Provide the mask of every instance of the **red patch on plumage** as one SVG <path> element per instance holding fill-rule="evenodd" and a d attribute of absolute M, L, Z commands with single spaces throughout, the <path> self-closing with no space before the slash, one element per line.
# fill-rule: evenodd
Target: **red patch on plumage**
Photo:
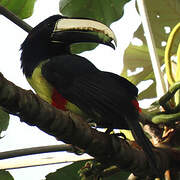
<path fill-rule="evenodd" d="M 66 109 L 65 104 L 66 106 L 67 101 L 62 95 L 58 93 L 56 89 L 53 89 L 52 100 L 52 105 L 57 108 L 65 111 Z"/>
<path fill-rule="evenodd" d="M 138 112 L 142 112 L 141 107 L 140 109 L 139 104 L 137 100 L 135 99 L 134 99 L 131 101 L 134 106 L 138 111 Z"/>

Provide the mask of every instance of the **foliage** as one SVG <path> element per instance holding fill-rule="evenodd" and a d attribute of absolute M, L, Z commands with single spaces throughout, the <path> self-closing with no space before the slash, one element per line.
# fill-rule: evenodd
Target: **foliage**
<path fill-rule="evenodd" d="M 60 179 L 77 180 L 94 180 L 95 176 L 96 175 L 86 177 L 86 176 L 82 173 L 86 171 L 86 164 L 90 162 L 84 161 L 79 161 L 81 162 L 76 162 L 72 164 L 57 170 L 55 173 L 51 173 L 46 176 L 46 180 L 55 180 Z M 129 176 L 129 172 L 122 171 L 115 174 L 110 176 L 110 177 L 108 176 L 102 179 L 109 180 L 125 179 Z"/>
<path fill-rule="evenodd" d="M 1 4 L 4 8 L 5 7 L 15 14 L 19 17 L 23 19 L 26 18 L 30 17 L 32 15 L 34 6 L 36 0 L 10 0 L 12 1 L 4 0 L 0 0 L 0 6 Z"/>
<path fill-rule="evenodd" d="M 66 16 L 73 17 L 83 17 L 95 19 L 107 25 L 108 26 L 113 22 L 117 20 L 122 17 L 123 13 L 123 8 L 126 3 L 131 0 L 120 0 L 122 1 L 116 0 L 87 0 L 85 4 L 83 0 L 61 0 L 59 4 L 59 8 L 61 13 Z M 98 45 L 96 44 L 81 43 L 81 44 L 72 45 L 72 49 L 71 47 L 73 53 L 80 53 L 87 50 L 92 50 Z"/>
<path fill-rule="evenodd" d="M 124 65 L 122 75 L 132 81 L 136 85 L 142 81 L 153 80 L 152 84 L 140 94 L 139 99 L 151 98 L 156 97 L 156 87 L 154 75 L 153 70 L 151 64 L 150 57 L 148 52 L 147 43 L 145 38 L 143 29 L 141 25 L 134 34 L 134 38 L 138 38 L 143 42 L 143 46 L 138 46 L 130 44 L 128 48 L 126 49 L 124 57 Z M 157 1 L 153 0 L 151 1 L 145 1 L 146 6 L 149 19 L 154 37 L 155 42 L 159 58 L 161 65 L 164 64 L 164 54 L 165 46 L 161 44 L 166 42 L 170 32 L 175 25 L 179 22 L 179 18 L 180 14 L 178 10 L 177 10 L 180 5 L 180 2 L 175 0 L 171 1 L 167 0 L 161 0 Z M 134 75 L 128 76 L 128 70 L 133 71 L 137 68 L 142 68 L 144 70 Z M 179 37 L 177 37 L 173 45 L 171 52 L 174 53 L 176 52 L 179 41 Z"/>
<path fill-rule="evenodd" d="M 4 170 L 0 170 L 0 179 L 3 180 L 14 180 L 14 179 L 9 172 Z"/>
<path fill-rule="evenodd" d="M 53 180 L 62 179 L 75 180 L 79 180 L 80 178 L 78 174 L 79 169 L 83 166 L 85 162 L 83 161 L 81 162 L 77 162 L 62 168 L 57 170 L 55 173 L 51 173 L 46 176 L 46 180 Z"/>
<path fill-rule="evenodd" d="M 59 4 L 59 8 L 61 13 L 66 16 L 75 17 L 83 17 L 95 19 L 107 25 L 108 26 L 113 22 L 119 19 L 123 14 L 123 8 L 126 3 L 131 0 L 120 0 L 122 1 L 116 0 L 98 0 L 100 1 L 92 0 L 87 0 L 85 4 L 83 0 L 75 0 L 77 1 L 71 0 L 61 0 Z"/>

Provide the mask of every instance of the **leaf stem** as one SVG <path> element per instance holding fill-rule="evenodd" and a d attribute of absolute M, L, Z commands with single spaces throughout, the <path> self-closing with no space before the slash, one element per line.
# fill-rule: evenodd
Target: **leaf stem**
<path fill-rule="evenodd" d="M 138 6 L 142 21 L 143 28 L 145 33 L 145 38 L 146 36 L 147 43 L 149 50 L 151 60 L 155 76 L 157 87 L 156 86 L 157 92 L 158 97 L 162 96 L 166 91 L 166 88 L 162 73 L 160 68 L 160 64 L 158 56 L 156 50 L 155 42 L 153 36 L 152 30 L 150 24 L 144 0 L 137 0 L 137 2 Z"/>
<path fill-rule="evenodd" d="M 71 145 L 63 144 L 61 145 L 56 145 L 44 146 L 28 148 L 23 149 L 11 150 L 13 151 L 0 152 L 0 160 L 5 159 L 18 157 L 22 156 L 38 154 L 45 153 L 55 152 L 62 151 L 73 151 L 73 147 Z"/>
<path fill-rule="evenodd" d="M 32 30 L 32 27 L 17 16 L 13 13 L 4 7 L 0 5 L 0 14 L 1 14 L 7 18 L 21 28 L 28 33 Z"/>

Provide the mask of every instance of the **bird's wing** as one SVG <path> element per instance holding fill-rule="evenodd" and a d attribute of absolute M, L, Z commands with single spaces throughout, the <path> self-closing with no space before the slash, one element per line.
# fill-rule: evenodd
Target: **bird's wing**
<path fill-rule="evenodd" d="M 116 128 L 127 128 L 127 124 L 122 119 L 121 123 L 119 119 L 123 118 L 126 113 L 134 113 L 134 108 L 131 102 L 137 94 L 137 90 L 135 86 L 125 79 L 117 75 L 111 73 L 100 71 L 90 62 L 86 59 L 82 57 L 74 55 L 66 55 L 53 58 L 45 64 L 42 68 L 42 74 L 51 85 L 62 95 L 69 101 L 79 107 L 83 111 L 93 117 L 103 117 L 104 123 L 110 126 L 122 126 Z"/>
<path fill-rule="evenodd" d="M 111 73 L 99 71 L 94 65 L 87 60 L 81 57 L 72 55 L 65 56 L 60 56 L 52 59 L 42 67 L 42 72 L 44 76 L 49 83 L 56 88 L 56 90 L 72 103 L 79 107 L 83 111 L 91 116 L 89 117 L 94 117 L 95 120 L 99 118 L 101 121 L 94 121 L 99 125 L 104 127 L 113 128 L 120 128 L 131 129 L 134 137 L 138 144 L 142 147 L 145 152 L 152 167 L 156 170 L 155 156 L 152 150 L 152 145 L 148 139 L 145 135 L 141 127 L 138 122 L 138 115 L 137 110 L 134 106 L 132 102 L 135 98 L 137 94 L 137 90 L 133 84 L 121 77 Z"/>

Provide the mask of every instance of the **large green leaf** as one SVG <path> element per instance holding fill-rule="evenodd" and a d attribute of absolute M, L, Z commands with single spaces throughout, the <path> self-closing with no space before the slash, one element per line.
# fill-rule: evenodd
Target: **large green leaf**
<path fill-rule="evenodd" d="M 30 17 L 32 15 L 34 6 L 36 0 L 0 0 L 0 5 L 2 5 L 2 6 L 7 8 L 8 9 L 12 12 L 16 14 L 19 17 L 23 19 L 26 18 Z"/>
<path fill-rule="evenodd" d="M 156 96 L 155 85 L 155 79 L 151 63 L 150 58 L 148 51 L 148 49 L 146 45 L 140 46 L 135 46 L 131 44 L 130 44 L 128 48 L 126 49 L 124 57 L 124 65 L 123 70 L 121 75 L 129 80 L 136 85 L 143 81 L 152 80 L 153 80 L 153 83 L 146 89 L 139 94 L 139 99 L 150 98 L 154 97 Z M 159 60 L 161 61 L 161 65 L 163 63 L 164 53 L 164 51 L 160 49 L 157 49 L 157 52 L 159 56 Z M 139 68 L 143 69 L 138 73 L 134 73 L 131 75 L 129 75 L 129 71 L 132 72 L 136 71 L 138 67 Z"/>
<path fill-rule="evenodd" d="M 146 6 L 148 15 L 152 29 L 152 30 L 156 45 L 157 48 L 165 49 L 165 46 L 162 46 L 162 42 L 165 41 L 167 41 L 169 34 L 165 29 L 168 27 L 169 27 L 171 31 L 173 27 L 178 23 L 179 23 L 180 15 L 180 10 L 179 12 L 180 5 L 180 1 L 178 0 L 156 0 L 153 0 L 149 1 L 145 1 Z M 140 26 L 138 30 L 135 33 L 135 37 L 137 37 L 142 40 L 144 44 L 147 44 L 146 41 L 144 34 L 144 32 L 142 26 Z M 177 47 L 179 42 L 179 36 L 178 35 L 177 40 L 176 40 L 172 49 L 172 52 L 176 53 L 175 52 L 177 51 Z"/>
<path fill-rule="evenodd" d="M 4 170 L 0 170 L 0 180 L 14 180 L 14 179 L 9 172 Z"/>
<path fill-rule="evenodd" d="M 81 162 L 76 162 L 70 165 L 57 170 L 56 172 L 48 174 L 46 177 L 46 180 L 55 180 L 62 179 L 75 180 L 79 180 L 81 179 L 78 172 L 85 164 L 88 161 L 79 161 Z M 127 177 L 131 174 L 128 172 L 122 171 L 114 175 L 113 175 L 102 179 L 109 180 L 126 179 L 127 179 Z"/>
<path fill-rule="evenodd" d="M 119 19 L 123 14 L 123 10 L 124 4 L 125 4 L 131 0 L 128 0 L 85 0 L 87 1 L 81 0 L 61 0 L 59 4 L 60 8 L 60 12 L 64 15 L 74 17 L 83 17 L 92 18 L 98 20 L 103 23 L 109 26 L 111 23 Z"/>
<path fill-rule="evenodd" d="M 123 8 L 126 3 L 130 1 L 131 0 L 85 0 L 87 1 L 81 0 L 60 0 L 59 7 L 61 13 L 66 16 L 75 17 L 83 17 L 95 19 L 107 25 L 108 26 L 113 22 L 117 20 L 122 17 L 123 13 Z M 98 44 L 94 44 L 80 43 L 82 44 L 73 45 L 71 49 L 73 53 L 78 53 L 82 52 L 86 50 L 90 50 L 94 49 L 97 45 Z"/>
<path fill-rule="evenodd" d="M 80 178 L 78 173 L 79 169 L 83 167 L 86 161 L 82 161 L 74 163 L 70 165 L 69 165 L 57 170 L 56 172 L 48 174 L 46 177 L 46 180 L 53 180 L 62 179 L 75 180 L 79 180 Z"/>
<path fill-rule="evenodd" d="M 139 97 L 140 99 L 151 98 L 156 97 L 156 88 L 155 79 L 151 63 L 146 40 L 144 34 L 144 32 L 141 25 L 138 29 L 134 34 L 134 39 L 135 37 L 139 39 L 143 42 L 143 46 L 137 46 L 130 44 L 128 48 L 126 49 L 124 57 L 124 63 L 125 65 L 123 70 L 122 75 L 126 77 L 130 80 L 136 85 L 142 81 L 147 80 L 153 80 L 153 82 L 149 88 L 144 90 L 140 95 Z M 180 1 L 174 0 L 169 1 L 169 0 L 153 0 L 149 1 L 144 1 L 146 5 L 147 11 L 151 26 L 157 50 L 161 66 L 165 62 L 163 61 L 164 57 L 164 52 L 165 46 L 162 46 L 162 42 L 166 42 L 168 38 L 169 34 L 170 33 L 164 30 L 169 28 L 171 31 L 173 27 L 179 22 L 180 14 L 178 7 L 180 7 Z M 134 75 L 128 77 L 128 70 L 133 71 L 137 68 L 143 68 L 143 71 L 140 72 Z M 179 42 L 179 37 L 177 37 L 177 39 L 174 43 L 174 45 L 172 49 L 172 53 L 175 53 L 177 50 L 177 46 Z"/>

